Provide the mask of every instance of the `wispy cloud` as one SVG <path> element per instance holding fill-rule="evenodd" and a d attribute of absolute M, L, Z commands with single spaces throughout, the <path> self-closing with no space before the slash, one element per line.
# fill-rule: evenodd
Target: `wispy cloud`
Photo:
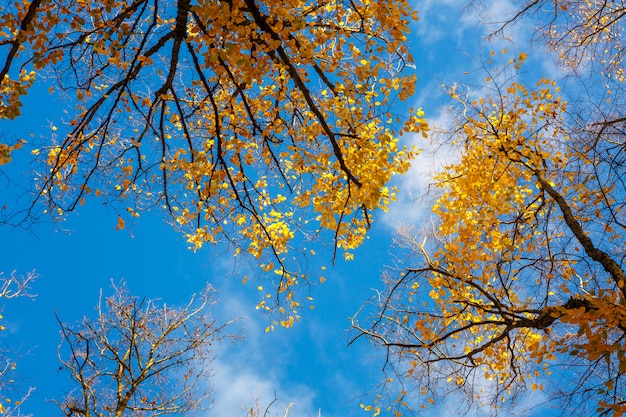
<path fill-rule="evenodd" d="M 234 284 L 219 301 L 221 309 L 219 316 L 230 317 L 242 316 L 237 325 L 243 337 L 241 341 L 232 345 L 226 344 L 217 347 L 217 358 L 212 365 L 214 375 L 211 382 L 213 389 L 213 404 L 206 416 L 215 416 L 242 417 L 247 416 L 250 409 L 258 406 L 263 415 L 267 406 L 272 405 L 267 416 L 283 416 L 285 412 L 283 406 L 290 407 L 291 416 L 313 417 L 318 414 L 313 404 L 316 395 L 315 390 L 296 381 L 293 375 L 289 375 L 286 368 L 291 355 L 291 351 L 283 334 L 265 334 L 267 320 L 255 309 L 253 296 Z"/>
<path fill-rule="evenodd" d="M 281 381 L 280 375 L 264 375 L 261 370 L 265 367 L 255 367 L 248 359 L 244 351 L 238 355 L 227 355 L 225 359 L 217 360 L 214 366 L 215 387 L 213 396 L 214 402 L 207 416 L 215 416 L 242 417 L 247 416 L 250 409 L 258 407 L 262 413 L 271 405 L 268 416 L 283 416 L 285 411 L 284 407 L 289 407 L 292 416 L 312 417 L 319 415 L 312 405 L 315 394 L 311 389 L 303 385 L 294 384 L 286 379 Z"/>

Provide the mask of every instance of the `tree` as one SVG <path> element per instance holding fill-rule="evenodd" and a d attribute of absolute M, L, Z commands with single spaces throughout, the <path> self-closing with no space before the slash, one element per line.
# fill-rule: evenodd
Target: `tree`
<path fill-rule="evenodd" d="M 399 118 L 387 111 L 396 98 L 405 99 L 413 93 L 415 77 L 399 73 L 413 62 L 404 44 L 411 19 L 417 18 L 405 1 L 274 1 L 108 0 L 104 2 L 35 0 L 29 3 L 15 3 L 2 10 L 3 34 L 0 44 L 10 49 L 0 73 L 3 118 L 19 116 L 20 100 L 39 72 L 55 80 L 57 89 L 77 105 L 62 126 L 54 126 L 44 144 L 33 151 L 40 156 L 36 192 L 28 208 L 5 221 L 19 223 L 38 215 L 41 208 L 55 217 L 74 210 L 93 194 L 119 204 L 119 228 L 145 208 L 161 207 L 175 228 L 182 230 L 192 248 L 222 240 L 232 243 L 236 253 L 247 252 L 258 258 L 261 269 L 276 277 L 277 298 L 285 299 L 288 312 L 297 308 L 293 289 L 306 278 L 300 266 L 303 262 L 298 250 L 323 230 L 347 258 L 362 241 L 374 210 L 386 208 L 396 191 L 386 185 L 392 176 L 406 171 L 413 153 L 398 144 Z M 408 124 L 412 130 L 428 127 L 422 119 Z"/>
<path fill-rule="evenodd" d="M 625 52 L 623 40 L 624 23 L 623 19 L 626 8 L 623 1 L 594 0 L 590 1 L 576 0 L 529 0 L 521 3 L 518 11 L 508 20 L 501 24 L 500 28 L 494 35 L 504 34 L 508 27 L 530 17 L 534 17 L 537 24 L 537 40 L 556 54 L 561 62 L 571 69 L 581 74 L 592 72 L 620 82 L 625 81 L 623 56 Z M 477 4 L 481 2 L 471 2 Z"/>
<path fill-rule="evenodd" d="M 626 191 L 625 174 L 624 107 L 611 102 L 590 102 L 580 100 L 569 108 L 555 82 L 542 77 L 534 86 L 525 85 L 518 71 L 527 54 L 521 54 L 506 70 L 492 71 L 480 97 L 452 88 L 449 94 L 460 103 L 455 132 L 448 136 L 448 145 L 458 148 L 459 160 L 447 165 L 434 179 L 438 194 L 432 208 L 436 219 L 432 233 L 407 230 L 401 234 L 402 245 L 411 254 L 401 275 L 387 275 L 387 288 L 376 301 L 376 312 L 368 323 L 352 319 L 359 336 L 364 336 L 387 351 L 388 364 L 403 387 L 399 388 L 398 407 L 410 395 L 424 394 L 424 405 L 453 392 L 467 395 L 462 407 L 492 406 L 494 415 L 506 399 L 514 400 L 527 391 L 542 390 L 547 399 L 556 402 L 564 415 L 622 415 L 626 410 L 625 392 L 626 352 L 626 328 L 624 251 Z"/>
<path fill-rule="evenodd" d="M 17 416 L 21 415 L 20 410 L 22 404 L 30 395 L 34 389 L 33 386 L 25 389 L 15 385 L 21 385 L 15 381 L 20 377 L 17 371 L 17 365 L 15 357 L 18 354 L 12 349 L 7 348 L 3 346 L 0 350 L 0 392 L 2 392 L 2 397 L 0 397 L 0 415 L 5 416 Z M 38 276 L 33 270 L 25 275 L 17 275 L 14 270 L 8 277 L 4 273 L 0 272 L 0 300 L 6 300 L 18 297 L 28 297 L 33 298 L 36 296 L 30 292 L 30 286 Z M 0 331 L 6 330 L 5 326 L 0 323 Z M 4 319 L 1 314 L 0 319 Z"/>
<path fill-rule="evenodd" d="M 71 326 L 59 321 L 63 341 L 59 348 L 59 358 L 63 367 L 68 370 L 76 388 L 63 400 L 57 403 L 64 415 L 73 416 L 94 417 L 130 415 L 135 416 L 187 415 L 204 407 L 208 398 L 210 369 L 209 365 L 213 357 L 210 346 L 227 336 L 222 332 L 231 322 L 219 325 L 207 315 L 206 308 L 212 303 L 209 288 L 182 308 L 169 307 L 152 300 L 139 299 L 130 295 L 125 287 L 114 287 L 114 294 L 99 303 L 96 319 L 84 318 L 79 326 Z"/>

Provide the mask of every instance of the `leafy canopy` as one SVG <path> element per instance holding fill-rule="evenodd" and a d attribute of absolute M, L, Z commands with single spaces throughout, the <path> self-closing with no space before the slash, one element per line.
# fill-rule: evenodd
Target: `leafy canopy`
<path fill-rule="evenodd" d="M 396 193 L 387 184 L 392 176 L 407 171 L 413 152 L 398 144 L 399 119 L 387 111 L 397 98 L 404 100 L 414 92 L 415 77 L 400 74 L 413 61 L 404 44 L 411 20 L 416 18 L 406 1 L 266 0 L 109 0 L 96 2 L 76 0 L 17 2 L 0 10 L 0 45 L 11 49 L 0 73 L 0 117 L 11 119 L 20 115 L 20 99 L 39 72 L 54 79 L 55 90 L 75 104 L 62 126 L 54 126 L 42 145 L 33 151 L 39 163 L 35 196 L 25 218 L 16 216 L 8 220 L 22 222 L 38 215 L 42 206 L 56 218 L 79 207 L 91 194 L 116 203 L 124 215 L 118 219 L 118 228 L 124 228 L 128 219 L 153 206 L 159 207 L 195 250 L 208 242 L 229 241 L 238 252 L 252 253 L 264 271 L 275 276 L 278 298 L 288 299 L 288 311 L 295 311 L 294 288 L 304 278 L 301 255 L 295 250 L 321 234 L 348 257 L 363 240 L 374 210 L 385 209 Z M 410 130 L 428 130 L 425 120 L 415 114 Z M 1 162 L 8 162 L 13 144 L 0 147 Z"/>
<path fill-rule="evenodd" d="M 432 208 L 436 221 L 435 232 L 422 241 L 412 229 L 404 234 L 404 244 L 414 256 L 401 278 L 389 277 L 387 290 L 371 327 L 354 323 L 357 330 L 388 350 L 389 362 L 404 384 L 397 402 L 402 405 L 408 393 L 422 393 L 430 402 L 453 391 L 467 395 L 466 407 L 492 405 L 495 414 L 505 400 L 514 399 L 527 390 L 543 390 L 569 414 L 623 414 L 626 410 L 623 400 L 626 365 L 626 310 L 624 306 L 626 283 L 623 261 L 625 199 L 623 117 L 609 102 L 611 113 L 578 114 L 570 109 L 554 81 L 543 78 L 531 87 L 522 82 L 517 71 L 527 55 L 522 53 L 506 71 L 497 71 L 485 81 L 485 94 L 475 100 L 452 89 L 449 94 L 460 103 L 456 132 L 449 137 L 449 145 L 457 147 L 460 158 L 433 177 L 440 194 Z"/>

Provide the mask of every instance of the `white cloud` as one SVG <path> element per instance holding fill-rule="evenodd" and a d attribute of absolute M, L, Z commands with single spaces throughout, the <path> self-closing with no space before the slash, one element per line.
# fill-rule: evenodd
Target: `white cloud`
<path fill-rule="evenodd" d="M 285 411 L 284 407 L 290 407 L 291 416 L 314 417 L 319 413 L 313 406 L 314 392 L 308 387 L 280 380 L 279 375 L 265 375 L 261 373 L 262 366 L 256 369 L 246 356 L 246 352 L 241 352 L 240 355 L 227 355 L 227 360 L 217 360 L 214 366 L 214 378 L 215 382 L 213 396 L 214 402 L 207 416 L 247 416 L 248 411 L 258 406 L 262 416 L 267 407 L 271 406 L 268 416 L 283 416 Z M 272 360 L 268 356 L 265 361 Z"/>
<path fill-rule="evenodd" d="M 440 133 L 432 133 L 427 140 L 419 134 L 410 135 L 408 142 L 408 146 L 414 146 L 421 151 L 413 162 L 411 167 L 407 173 L 395 179 L 395 184 L 399 190 L 397 200 L 390 205 L 389 210 L 382 218 L 385 225 L 395 230 L 400 225 L 416 225 L 428 222 L 431 217 L 430 207 L 437 197 L 437 191 L 434 186 L 435 182 L 433 178 L 434 174 L 442 171 L 445 166 L 458 160 L 458 150 L 445 143 L 440 143 L 437 138 Z M 439 113 L 432 118 L 426 114 L 429 124 L 434 132 L 440 131 L 455 124 L 449 112 L 438 109 Z"/>
<path fill-rule="evenodd" d="M 420 45 L 424 46 L 428 46 L 443 40 L 450 41 L 450 28 L 456 28 L 454 34 L 456 39 L 460 39 L 461 32 L 462 28 L 457 24 L 464 8 L 461 1 L 456 0 L 428 0 L 419 2 L 414 6 L 419 15 L 419 20 L 416 26 L 416 33 L 420 39 Z"/>
<path fill-rule="evenodd" d="M 235 317 L 242 317 L 236 324 L 244 338 L 235 344 L 224 344 L 216 347 L 217 359 L 212 363 L 213 377 L 209 382 L 213 390 L 212 395 L 213 404 L 206 416 L 217 416 L 242 417 L 247 416 L 250 409 L 257 406 L 263 416 L 267 407 L 272 404 L 267 417 L 284 416 L 286 407 L 290 407 L 290 416 L 313 417 L 319 415 L 313 404 L 316 394 L 315 390 L 294 380 L 294 376 L 289 374 L 286 369 L 292 350 L 289 344 L 290 330 L 268 334 L 264 332 L 268 321 L 255 307 L 254 293 L 237 282 L 231 282 L 227 291 L 218 292 L 220 312 L 216 314 L 225 320 Z"/>

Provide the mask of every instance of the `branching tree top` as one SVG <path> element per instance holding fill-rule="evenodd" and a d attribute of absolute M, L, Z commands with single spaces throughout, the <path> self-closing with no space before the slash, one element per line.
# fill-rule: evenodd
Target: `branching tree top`
<path fill-rule="evenodd" d="M 626 80 L 623 57 L 626 52 L 623 35 L 625 27 L 623 18 L 626 11 L 626 4 L 622 1 L 590 0 L 527 0 L 519 2 L 517 11 L 503 21 L 489 22 L 501 26 L 493 35 L 504 35 L 508 29 L 521 21 L 528 23 L 536 23 L 536 33 L 535 40 L 555 53 L 564 65 L 579 74 L 602 74 L 611 79 L 622 82 Z M 478 5 L 482 4 L 482 0 L 472 0 L 471 3 Z"/>
<path fill-rule="evenodd" d="M 30 394 L 34 391 L 33 387 L 21 387 L 16 382 L 22 377 L 17 370 L 16 356 L 20 353 L 16 352 L 14 347 L 6 347 L 3 342 L 0 346 L 0 392 L 2 392 L 0 399 L 0 414 L 4 416 L 22 416 L 21 409 L 23 402 L 29 398 Z M 0 312 L 4 310 L 6 300 L 18 297 L 26 297 L 33 298 L 36 296 L 31 291 L 31 286 L 38 276 L 34 271 L 29 272 L 25 275 L 19 275 L 14 271 L 7 276 L 4 272 L 0 272 Z M 6 331 L 4 315 L 0 314 L 0 332 Z"/>
<path fill-rule="evenodd" d="M 544 390 L 541 396 L 562 410 L 564 415 L 622 415 L 626 410 L 626 354 L 626 278 L 624 244 L 626 233 L 626 205 L 624 111 L 608 103 L 611 113 L 599 113 L 596 106 L 588 113 L 579 113 L 580 103 L 570 110 L 555 82 L 544 78 L 529 86 L 521 81 L 517 71 L 527 54 L 521 54 L 507 71 L 491 74 L 479 99 L 452 89 L 449 94 L 460 103 L 456 131 L 448 136 L 448 144 L 459 149 L 459 160 L 446 166 L 434 179 L 440 194 L 433 206 L 435 228 L 421 237 L 413 229 L 404 233 L 401 240 L 412 255 L 402 276 L 388 276 L 388 288 L 377 301 L 377 315 L 367 323 L 352 322 L 359 334 L 386 348 L 390 366 L 404 385 L 397 406 L 407 399 L 406 395 L 423 393 L 426 406 L 451 392 L 465 394 L 464 410 L 489 406 L 494 414 L 527 391 Z"/>
<path fill-rule="evenodd" d="M 453 89 L 448 92 L 458 105 L 453 124 L 438 137 L 458 152 L 458 159 L 444 167 L 433 179 L 437 192 L 433 205 L 432 231 L 403 230 L 399 239 L 409 256 L 401 274 L 385 276 L 387 287 L 374 302 L 376 312 L 368 321 L 352 319 L 358 338 L 364 336 L 386 350 L 391 380 L 401 384 L 392 394 L 391 405 L 397 412 L 417 396 L 425 408 L 437 403 L 448 394 L 456 396 L 459 412 L 481 410 L 495 415 L 537 392 L 533 406 L 553 405 L 564 415 L 623 415 L 626 411 L 626 274 L 624 244 L 626 236 L 626 112 L 623 71 L 625 6 L 622 1 L 555 1 L 533 0 L 518 3 L 519 10 L 501 23 L 502 35 L 509 26 L 523 22 L 537 26 L 540 42 L 568 72 L 562 83 L 545 78 L 529 83 L 528 71 L 520 71 L 526 52 L 509 61 L 504 70 L 485 65 L 488 76 L 478 91 Z M 381 410 L 382 402 L 367 407 Z M 514 410 L 532 414 L 536 410 Z"/>
<path fill-rule="evenodd" d="M 210 288 L 181 308 L 173 307 L 150 300 L 142 300 L 130 295 L 125 287 L 114 287 L 115 293 L 100 302 L 96 319 L 85 317 L 79 325 L 69 325 L 59 320 L 63 340 L 59 348 L 59 358 L 63 368 L 69 372 L 74 388 L 64 400 L 56 402 L 65 415 L 87 417 L 128 416 L 190 415 L 208 406 L 211 370 L 210 364 L 213 359 L 212 345 L 227 336 L 223 332 L 230 322 L 219 325 L 209 316 L 208 307 L 212 304 Z"/>
<path fill-rule="evenodd" d="M 406 171 L 413 152 L 397 144 L 401 126 L 388 109 L 395 99 L 404 99 L 413 93 L 415 77 L 400 74 L 413 61 L 404 45 L 411 20 L 417 18 L 405 1 L 271 1 L 114 0 L 108 1 L 38 0 L 10 5 L 0 11 L 0 45 L 10 51 L 0 69 L 0 118 L 14 118 L 20 114 L 20 98 L 32 84 L 38 72 L 54 79 L 57 90 L 77 104 L 68 118 L 35 153 L 39 155 L 37 190 L 31 207 L 9 221 L 22 221 L 38 214 L 42 206 L 55 217 L 74 210 L 92 195 L 121 203 L 127 219 L 152 206 L 162 208 L 174 226 L 182 231 L 194 249 L 206 243 L 224 240 L 260 259 L 262 270 L 277 273 L 278 297 L 293 298 L 292 288 L 305 277 L 292 261 L 289 251 L 325 229 L 346 257 L 361 243 L 374 210 L 386 208 L 396 191 L 386 186 L 392 175 Z M 3 144 L 0 155 L 4 163 L 19 144 Z M 411 130 L 428 129 L 420 116 L 414 116 Z M 120 217 L 117 227 L 124 228 L 124 217 Z"/>

